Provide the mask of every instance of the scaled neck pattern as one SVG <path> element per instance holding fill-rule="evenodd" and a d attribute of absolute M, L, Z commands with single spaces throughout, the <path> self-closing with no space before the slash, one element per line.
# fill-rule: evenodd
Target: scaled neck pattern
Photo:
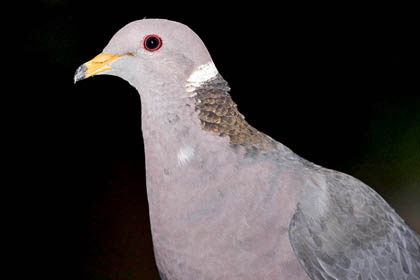
<path fill-rule="evenodd" d="M 230 88 L 228 84 L 220 74 L 216 74 L 214 77 L 204 82 L 194 89 L 192 96 L 195 100 L 195 110 L 198 111 L 198 116 L 201 122 L 202 129 L 215 133 L 222 137 L 229 137 L 229 143 L 235 146 L 239 145 L 251 149 L 261 149 L 267 151 L 281 149 L 281 144 L 275 141 L 270 137 L 259 131 L 247 123 L 243 115 L 238 111 L 237 106 L 233 101 L 229 94 Z"/>

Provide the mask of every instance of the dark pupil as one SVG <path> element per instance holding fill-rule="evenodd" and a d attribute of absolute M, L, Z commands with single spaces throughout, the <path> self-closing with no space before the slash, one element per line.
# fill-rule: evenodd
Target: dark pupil
<path fill-rule="evenodd" d="M 149 49 L 155 49 L 159 44 L 159 40 L 155 37 L 151 37 L 147 39 L 146 43 L 146 47 Z"/>

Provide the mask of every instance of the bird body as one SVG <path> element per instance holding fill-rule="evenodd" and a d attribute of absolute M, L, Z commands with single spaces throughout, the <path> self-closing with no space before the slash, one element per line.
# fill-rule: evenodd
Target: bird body
<path fill-rule="evenodd" d="M 289 182 L 299 178 L 290 178 L 286 169 L 274 159 L 282 154 L 247 154 L 247 150 L 242 146 L 232 148 L 227 137 L 221 137 L 210 131 L 203 130 L 198 118 L 186 129 L 180 116 L 180 126 L 163 127 L 159 130 L 159 124 L 147 128 L 143 126 L 143 132 L 145 143 L 148 194 L 151 223 L 157 263 L 162 259 L 174 261 L 160 264 L 176 275 L 181 274 L 187 279 L 211 279 L 222 271 L 225 279 L 257 279 L 262 276 L 256 272 L 249 274 L 249 267 L 264 267 L 267 274 L 281 272 L 274 270 L 283 268 L 279 264 L 288 268 L 293 262 L 297 269 L 300 268 L 296 260 L 290 261 L 293 254 L 288 239 L 288 226 L 296 201 L 290 197 L 286 204 L 283 198 L 293 193 L 293 184 Z M 177 159 L 180 150 L 191 150 L 183 163 Z M 159 133 L 156 129 L 167 135 L 157 140 L 153 136 Z M 279 249 L 288 247 L 289 257 L 285 258 L 286 250 Z M 261 254 L 267 255 L 267 258 L 260 258 Z M 192 106 L 190 114 L 195 114 Z M 254 162 L 259 162 L 259 166 L 255 166 Z M 167 131 L 173 129 L 172 135 Z M 265 212 L 270 211 L 271 215 Z"/>
<path fill-rule="evenodd" d="M 205 46 L 197 35 L 184 25 L 166 20 L 142 20 L 131 23 L 119 31 L 103 51 L 110 56 L 99 56 L 90 63 L 80 67 L 76 72 L 75 81 L 101 73 L 121 76 L 139 91 L 142 104 L 142 128 L 145 151 L 147 190 L 155 257 L 162 279 L 288 279 L 292 280 L 315 279 L 420 279 L 420 238 L 377 193 L 360 181 L 348 175 L 321 167 L 305 160 L 286 147 L 249 125 L 230 97 L 228 84 L 217 71 Z"/>

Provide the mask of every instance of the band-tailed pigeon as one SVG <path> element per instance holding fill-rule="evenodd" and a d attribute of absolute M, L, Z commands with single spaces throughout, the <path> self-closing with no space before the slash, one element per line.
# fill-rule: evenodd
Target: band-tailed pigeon
<path fill-rule="evenodd" d="M 130 23 L 117 32 L 101 54 L 78 68 L 74 77 L 75 82 L 94 75 L 103 74 L 116 75 L 126 80 L 139 91 L 142 105 L 142 126 L 145 150 L 147 186 L 151 226 L 156 261 L 162 279 L 194 280 L 203 279 L 286 279 L 290 280 L 305 279 L 420 279 L 420 238 L 380 196 L 364 183 L 348 175 L 321 167 L 300 157 L 283 145 L 249 125 L 238 111 L 229 94 L 230 87 L 218 72 L 205 46 L 198 36 L 185 25 L 168 20 L 148 19 Z"/>

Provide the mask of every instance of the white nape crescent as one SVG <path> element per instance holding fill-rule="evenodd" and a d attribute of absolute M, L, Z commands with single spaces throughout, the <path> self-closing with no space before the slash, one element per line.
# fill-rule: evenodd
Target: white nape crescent
<path fill-rule="evenodd" d="M 212 61 L 209 62 L 201 65 L 191 74 L 187 80 L 186 87 L 187 91 L 190 92 L 194 91 L 195 89 L 207 81 L 215 77 L 218 73 L 218 71 L 215 65 Z"/>

